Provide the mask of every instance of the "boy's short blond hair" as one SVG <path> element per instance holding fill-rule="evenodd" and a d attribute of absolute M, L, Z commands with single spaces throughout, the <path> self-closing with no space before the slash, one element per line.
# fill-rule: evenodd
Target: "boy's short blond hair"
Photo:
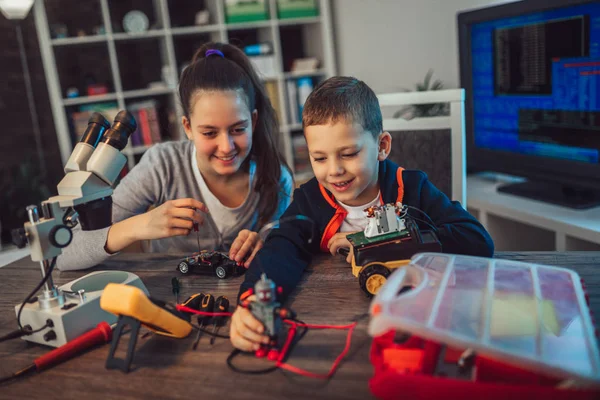
<path fill-rule="evenodd" d="M 352 77 L 337 76 L 328 79 L 318 85 L 308 97 L 304 105 L 302 116 L 303 128 L 315 125 L 321 125 L 343 121 L 360 124 L 364 130 L 369 132 L 375 137 L 382 132 L 382 114 L 377 97 L 371 88 L 364 82 Z"/>

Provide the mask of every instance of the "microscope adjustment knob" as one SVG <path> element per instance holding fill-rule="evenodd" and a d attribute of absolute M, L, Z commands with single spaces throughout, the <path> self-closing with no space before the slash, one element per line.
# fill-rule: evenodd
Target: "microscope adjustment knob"
<path fill-rule="evenodd" d="M 59 248 L 63 248 L 67 246 L 71 243 L 72 237 L 72 233 L 71 229 L 64 225 L 57 225 L 52 228 L 49 233 L 49 240 L 51 244 L 55 247 Z"/>
<path fill-rule="evenodd" d="M 27 234 L 24 228 L 16 228 L 11 231 L 11 235 L 12 243 L 18 247 L 18 248 L 22 248 L 26 246 L 28 241 L 27 238 Z"/>

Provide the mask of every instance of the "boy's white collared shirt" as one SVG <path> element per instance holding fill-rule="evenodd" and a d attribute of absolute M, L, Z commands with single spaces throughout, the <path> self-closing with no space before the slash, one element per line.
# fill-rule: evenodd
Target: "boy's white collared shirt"
<path fill-rule="evenodd" d="M 361 231 L 365 229 L 368 223 L 368 220 L 365 211 L 363 210 L 371 206 L 376 206 L 380 204 L 381 200 L 381 192 L 378 192 L 377 196 L 372 200 L 368 203 L 360 206 L 350 206 L 338 201 L 338 204 L 348 212 L 348 213 L 342 224 L 340 228 L 340 232 L 352 232 Z"/>

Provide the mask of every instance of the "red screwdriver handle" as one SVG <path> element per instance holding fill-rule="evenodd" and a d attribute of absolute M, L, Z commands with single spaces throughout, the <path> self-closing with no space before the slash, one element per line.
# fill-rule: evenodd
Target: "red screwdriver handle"
<path fill-rule="evenodd" d="M 108 342 L 112 339 L 112 330 L 109 324 L 104 321 L 100 323 L 93 329 L 81 335 L 75 339 L 67 343 L 36 359 L 34 362 L 38 371 L 52 366 L 66 360 L 95 345 Z"/>

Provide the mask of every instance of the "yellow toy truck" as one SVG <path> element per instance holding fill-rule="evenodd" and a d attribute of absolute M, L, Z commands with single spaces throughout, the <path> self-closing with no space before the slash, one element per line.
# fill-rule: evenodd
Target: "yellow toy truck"
<path fill-rule="evenodd" d="M 414 254 L 424 252 L 441 252 L 441 244 L 433 230 L 420 230 L 416 222 L 408 215 L 407 208 L 398 203 L 371 207 L 365 209 L 369 222 L 365 230 L 346 236 L 351 244 L 352 259 L 351 263 L 353 275 L 358 278 L 360 288 L 370 297 L 376 294 L 386 281 L 392 270 L 408 264 Z"/>

